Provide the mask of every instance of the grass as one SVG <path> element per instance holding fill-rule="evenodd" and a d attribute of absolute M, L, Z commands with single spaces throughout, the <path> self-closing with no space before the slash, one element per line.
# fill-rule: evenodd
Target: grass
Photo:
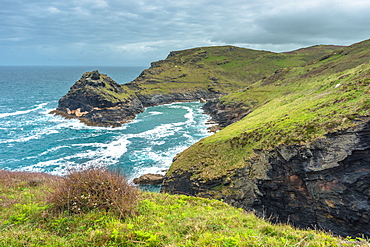
<path fill-rule="evenodd" d="M 221 46 L 217 47 L 206 47 L 190 49 L 172 53 L 164 60 L 159 61 L 152 64 L 151 68 L 144 70 L 142 74 L 132 82 L 140 86 L 140 93 L 148 94 L 159 93 L 173 93 L 180 92 L 197 90 L 200 88 L 205 89 L 212 88 L 216 91 L 223 93 L 227 93 L 234 92 L 263 78 L 279 69 L 292 66 L 300 66 L 331 51 L 338 49 L 338 47 L 330 46 L 319 46 L 308 49 L 303 49 L 294 53 L 275 53 L 264 51 L 259 51 L 229 46 Z"/>
<path fill-rule="evenodd" d="M 122 218 L 119 212 L 99 207 L 77 213 L 69 210 L 56 211 L 51 209 L 56 206 L 50 202 L 49 197 L 60 192 L 60 187 L 65 188 L 65 183 L 64 179 L 43 174 L 0 171 L 0 246 L 370 246 L 368 240 L 336 237 L 328 233 L 316 230 L 299 230 L 285 224 L 273 225 L 249 212 L 234 208 L 220 201 L 192 197 L 181 195 L 173 195 L 145 192 L 140 192 L 140 196 L 135 208 L 136 213 Z M 94 182 L 97 177 L 91 175 L 91 170 L 87 173 L 78 173 L 79 178 L 85 181 Z"/>

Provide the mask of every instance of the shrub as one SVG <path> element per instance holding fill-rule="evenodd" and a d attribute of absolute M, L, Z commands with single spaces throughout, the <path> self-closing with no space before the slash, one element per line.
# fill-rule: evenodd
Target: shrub
<path fill-rule="evenodd" d="M 78 171 L 71 171 L 63 180 L 59 181 L 55 184 L 55 189 L 50 197 L 49 202 L 53 204 L 53 209 L 58 212 L 65 211 L 73 213 L 81 213 L 96 209 L 117 212 L 122 217 L 134 214 L 139 193 L 136 188 L 128 183 L 127 179 L 118 172 L 111 172 L 104 168 L 89 167 Z"/>

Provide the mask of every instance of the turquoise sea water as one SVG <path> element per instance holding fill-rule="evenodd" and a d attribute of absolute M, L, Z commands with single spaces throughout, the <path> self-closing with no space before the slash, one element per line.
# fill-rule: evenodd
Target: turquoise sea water
<path fill-rule="evenodd" d="M 118 168 L 131 179 L 146 173 L 161 173 L 170 166 L 174 156 L 197 141 L 209 135 L 205 123 L 209 117 L 201 112 L 201 104 L 197 102 L 185 103 L 177 103 L 147 108 L 144 113 L 139 114 L 135 120 L 118 128 L 92 127 L 87 126 L 74 119 L 65 119 L 48 113 L 57 107 L 58 101 L 81 76 L 85 72 L 98 69 L 100 73 L 106 74 L 121 84 L 129 82 L 139 75 L 144 67 L 0 67 L 0 169 L 12 170 L 45 172 L 58 175 L 64 175 L 69 169 L 91 164 L 114 168 Z"/>

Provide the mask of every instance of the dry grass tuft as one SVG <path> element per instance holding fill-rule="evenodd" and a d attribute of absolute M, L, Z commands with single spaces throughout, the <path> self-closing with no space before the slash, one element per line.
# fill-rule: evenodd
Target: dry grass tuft
<path fill-rule="evenodd" d="M 122 217 L 134 214 L 139 194 L 136 188 L 129 184 L 126 178 L 118 172 L 111 172 L 104 168 L 89 167 L 89 168 L 77 171 L 71 171 L 67 177 L 55 184 L 54 191 L 48 201 L 53 204 L 53 209 L 58 212 L 65 211 L 77 214 L 96 209 L 116 212 Z"/>
<path fill-rule="evenodd" d="M 0 170 L 0 180 L 2 184 L 2 185 L 10 187 L 17 187 L 26 183 L 27 184 L 33 187 L 34 186 L 38 186 L 46 182 L 48 182 L 59 179 L 59 177 L 52 175 L 44 173 L 30 172 L 22 172 L 12 171 Z"/>
<path fill-rule="evenodd" d="M 0 208 L 7 208 L 20 203 L 26 203 L 27 200 L 24 195 L 32 196 L 36 201 L 44 201 L 47 197 L 49 191 L 50 185 L 56 182 L 62 178 L 44 173 L 11 171 L 0 170 Z"/>

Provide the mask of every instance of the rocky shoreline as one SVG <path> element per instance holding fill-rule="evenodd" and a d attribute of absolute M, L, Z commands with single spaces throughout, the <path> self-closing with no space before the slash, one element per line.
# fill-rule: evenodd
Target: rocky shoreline
<path fill-rule="evenodd" d="M 241 104 L 230 104 L 226 105 L 224 104 L 217 98 L 218 99 L 214 99 L 208 100 L 202 108 L 206 114 L 210 115 L 213 122 L 217 123 L 220 128 L 222 128 L 240 120 L 251 112 L 251 111 L 252 110 L 241 107 L 240 108 Z"/>

